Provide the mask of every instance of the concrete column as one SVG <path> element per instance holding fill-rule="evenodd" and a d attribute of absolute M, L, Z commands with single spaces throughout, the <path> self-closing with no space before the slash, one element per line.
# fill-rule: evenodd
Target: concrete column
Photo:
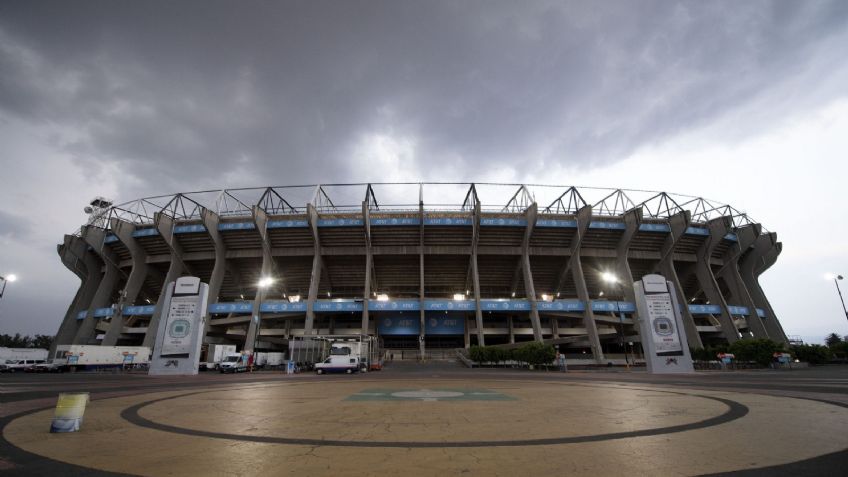
<path fill-rule="evenodd" d="M 771 338 L 760 318 L 756 312 L 756 306 L 749 293 L 740 275 L 738 265 L 741 255 L 750 248 L 761 231 L 761 226 L 757 224 L 752 224 L 736 229 L 737 243 L 724 256 L 725 263 L 720 274 L 729 287 L 734 305 L 746 306 L 749 310 L 749 314 L 746 318 L 749 329 L 755 338 Z"/>
<path fill-rule="evenodd" d="M 731 219 L 728 215 L 710 220 L 707 224 L 710 234 L 699 248 L 697 252 L 696 276 L 703 291 L 710 303 L 720 306 L 719 321 L 721 325 L 723 334 L 728 343 L 733 343 L 739 339 L 739 334 L 734 324 L 725 299 L 721 293 L 710 266 L 711 256 L 713 252 L 725 235 L 730 231 Z"/>
<path fill-rule="evenodd" d="M 112 231 L 130 252 L 132 264 L 132 268 L 124 288 L 124 292 L 120 298 L 116 311 L 101 343 L 104 346 L 115 346 L 122 332 L 125 322 L 123 316 L 123 309 L 126 304 L 134 305 L 148 274 L 148 266 L 146 262 L 147 255 L 132 236 L 135 226 L 131 223 L 113 217 L 110 221 L 110 227 Z"/>
<path fill-rule="evenodd" d="M 633 283 L 634 281 L 628 259 L 629 255 L 629 246 L 639 229 L 643 215 L 643 209 L 639 206 L 626 212 L 623 216 L 625 226 L 625 230 L 617 245 L 617 255 L 616 270 L 621 282 L 621 286 L 625 300 L 635 304 L 635 293 L 633 289 Z"/>
<path fill-rule="evenodd" d="M 322 269 L 322 262 L 320 240 L 317 227 L 318 219 L 318 215 L 316 210 L 312 204 L 307 204 L 307 216 L 313 235 L 315 244 L 314 249 L 313 264 L 307 301 L 307 308 L 304 334 L 308 336 L 313 334 L 314 321 L 315 317 L 314 310 L 314 305 L 317 298 Z"/>
<path fill-rule="evenodd" d="M 583 314 L 585 328 L 586 327 L 588 340 L 595 360 L 598 364 L 604 360 L 604 355 L 600 343 L 596 325 L 592 308 L 592 301 L 589 295 L 585 280 L 580 253 L 583 238 L 589 226 L 592 216 L 592 207 L 587 205 L 577 211 L 577 235 L 572 241 L 572 253 L 569 258 L 569 262 L 579 299 L 586 305 Z"/>
<path fill-rule="evenodd" d="M 68 309 L 51 346 L 49 358 L 53 358 L 57 345 L 72 345 L 79 325 L 77 315 L 82 311 L 88 309 L 101 280 L 101 273 L 99 265 L 93 255 L 87 251 L 87 245 L 79 236 L 65 235 L 63 244 L 58 246 L 57 249 L 64 265 L 72 271 L 82 280 L 74 299 Z"/>
<path fill-rule="evenodd" d="M 209 283 L 208 304 L 217 303 L 220 299 L 220 291 L 222 287 L 227 268 L 226 255 L 226 246 L 218 228 L 220 222 L 220 218 L 217 214 L 204 207 L 201 212 L 201 219 L 213 243 L 215 256 L 215 261 Z M 204 336 L 205 342 L 210 328 L 211 316 L 207 311 L 205 318 L 206 322 Z"/>
<path fill-rule="evenodd" d="M 756 306 L 764 310 L 766 317 L 762 321 L 772 340 L 788 345 L 788 340 L 780 323 L 758 280 L 760 275 L 774 263 L 782 250 L 782 244 L 777 241 L 776 233 L 766 233 L 756 237 L 748 254 L 742 258 L 739 264 L 740 275 L 750 295 Z"/>
<path fill-rule="evenodd" d="M 471 254 L 471 258 L 472 280 L 475 298 L 475 314 L 477 330 L 478 346 L 485 346 L 485 340 L 483 330 L 483 320 L 480 299 L 479 277 L 477 259 L 477 246 L 479 235 L 481 213 L 479 203 L 475 203 L 472 221 L 473 227 Z"/>
<path fill-rule="evenodd" d="M 164 311 L 164 302 L 169 284 L 175 281 L 185 272 L 190 272 L 182 259 L 181 248 L 174 238 L 173 230 L 174 226 L 174 222 L 171 217 L 160 212 L 154 213 L 154 223 L 160 235 L 169 247 L 171 252 L 171 257 L 169 269 L 167 273 L 145 335 L 142 346 L 153 348 L 157 334 L 159 322 Z"/>
<path fill-rule="evenodd" d="M 515 341 L 514 326 L 513 320 L 513 316 L 509 314 L 508 318 L 509 334 L 509 343 L 514 345 Z"/>
<path fill-rule="evenodd" d="M 273 275 L 273 259 L 267 233 L 267 224 L 268 220 L 266 211 L 255 205 L 252 208 L 252 214 L 254 223 L 262 241 L 262 261 L 260 277 L 269 277 Z M 269 292 L 266 288 L 258 287 L 258 284 L 251 284 L 251 286 L 258 288 L 253 301 L 253 311 L 246 335 L 243 349 L 248 352 L 253 352 L 260 332 L 261 324 L 261 304 Z"/>
<path fill-rule="evenodd" d="M 420 356 L 424 357 L 426 352 L 425 333 L 425 318 L 426 314 L 425 305 L 424 257 L 424 218 L 423 191 L 419 185 L 419 218 L 420 222 L 419 247 L 419 329 L 419 350 Z M 467 323 L 467 319 L 464 319 L 465 323 L 465 347 L 467 350 L 470 346 L 470 341 Z"/>
<path fill-rule="evenodd" d="M 93 316 L 95 309 L 108 307 L 112 305 L 112 296 L 118 283 L 121 274 L 109 252 L 103 251 L 103 242 L 105 238 L 105 230 L 91 226 L 84 226 L 81 235 L 86 244 L 92 248 L 94 253 L 98 255 L 104 264 L 105 272 L 96 292 L 90 304 L 85 318 L 80 325 L 74 338 L 73 344 L 91 344 L 94 337 L 97 318 Z"/>
<path fill-rule="evenodd" d="M 536 294 L 529 258 L 529 242 L 534 229 L 537 215 L 537 204 L 533 203 L 527 210 L 525 214 L 527 222 L 522 247 L 522 254 L 521 261 L 526 295 L 531 307 L 530 314 L 530 319 L 535 341 L 539 342 L 543 342 L 543 336 L 537 306 Z"/>
<path fill-rule="evenodd" d="M 682 315 L 685 331 L 689 345 L 693 348 L 704 348 L 692 314 L 688 307 L 689 301 L 685 295 L 675 268 L 673 256 L 677 244 L 684 235 L 691 221 L 691 213 L 687 211 L 681 211 L 667 219 L 671 230 L 662 247 L 660 261 L 655 267 L 654 271 L 664 276 L 673 283 L 676 290 L 678 301 L 682 306 Z"/>
<path fill-rule="evenodd" d="M 371 288 L 373 260 L 371 247 L 370 232 L 370 212 L 367 201 L 362 201 L 362 207 L 363 225 L 364 229 L 366 249 L 365 280 L 363 291 L 363 306 L 361 322 L 361 333 L 367 335 L 369 332 L 370 323 L 369 306 L 369 300 L 371 293 Z"/>

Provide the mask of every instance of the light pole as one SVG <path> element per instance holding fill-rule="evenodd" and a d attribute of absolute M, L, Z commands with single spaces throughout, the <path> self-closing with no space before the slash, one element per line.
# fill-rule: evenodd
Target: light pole
<path fill-rule="evenodd" d="M 17 276 L 13 274 L 10 274 L 6 276 L 0 276 L 0 282 L 2 282 L 2 287 L 0 287 L 0 298 L 1 300 L 3 296 L 6 288 L 7 283 L 15 282 L 17 280 Z"/>
<path fill-rule="evenodd" d="M 832 279 L 837 289 L 840 300 L 842 304 L 843 310 L 847 320 L 848 318 L 848 310 L 846 307 L 844 299 L 842 295 L 841 290 L 838 283 L 839 280 L 843 280 L 843 276 L 836 274 L 829 273 L 825 275 L 825 278 L 829 280 Z"/>

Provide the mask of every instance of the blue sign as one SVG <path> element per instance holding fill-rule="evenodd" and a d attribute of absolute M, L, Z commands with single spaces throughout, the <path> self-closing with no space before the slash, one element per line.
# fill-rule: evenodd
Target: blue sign
<path fill-rule="evenodd" d="M 318 227 L 344 227 L 363 226 L 363 220 L 358 218 L 343 218 L 341 219 L 319 219 L 317 223 Z"/>
<path fill-rule="evenodd" d="M 690 304 L 688 306 L 690 313 L 694 315 L 699 314 L 721 314 L 721 309 L 719 305 Z"/>
<path fill-rule="evenodd" d="M 741 306 L 736 306 L 728 305 L 728 310 L 730 314 L 737 315 L 741 315 L 745 316 L 749 315 L 749 311 L 747 307 Z"/>
<path fill-rule="evenodd" d="M 142 305 L 140 306 L 125 306 L 123 309 L 123 315 L 134 315 L 141 316 L 152 315 L 155 309 L 155 305 Z"/>
<path fill-rule="evenodd" d="M 463 315 L 452 315 L 434 314 L 425 318 L 425 335 L 463 335 L 465 330 L 464 323 L 465 319 Z"/>
<path fill-rule="evenodd" d="M 709 236 L 710 234 L 709 230 L 705 228 L 695 227 L 690 227 L 692 226 L 686 228 L 685 234 L 690 235 Z"/>
<path fill-rule="evenodd" d="M 277 228 L 301 228 L 308 227 L 308 221 L 305 219 L 294 219 L 290 220 L 271 220 L 267 222 L 266 228 L 270 229 Z"/>
<path fill-rule="evenodd" d="M 476 304 L 474 300 L 425 300 L 425 311 L 476 311 Z"/>
<path fill-rule="evenodd" d="M 389 301 L 369 300 L 368 305 L 369 311 L 416 311 L 420 310 L 420 304 L 418 300 L 399 300 Z"/>
<path fill-rule="evenodd" d="M 471 217 L 424 217 L 424 226 L 471 226 L 473 225 Z"/>
<path fill-rule="evenodd" d="M 376 318 L 378 333 L 381 335 L 419 335 L 420 331 L 420 318 L 416 315 L 389 315 Z"/>
<path fill-rule="evenodd" d="M 564 228 L 577 228 L 577 220 L 550 219 L 538 219 L 536 223 L 536 227 Z"/>
<path fill-rule="evenodd" d="M 639 231 L 654 232 L 670 232 L 670 227 L 668 224 L 650 223 L 642 223 L 639 227 Z"/>
<path fill-rule="evenodd" d="M 307 304 L 304 302 L 265 302 L 260 305 L 260 312 L 279 313 L 293 312 L 298 313 L 306 312 L 307 308 Z"/>
<path fill-rule="evenodd" d="M 362 311 L 363 307 L 361 302 L 347 301 L 317 300 L 313 306 L 313 311 L 318 312 L 339 312 Z"/>
<path fill-rule="evenodd" d="M 416 217 L 400 217 L 396 218 L 374 218 L 370 219 L 371 226 L 416 226 L 420 225 L 420 220 Z"/>
<path fill-rule="evenodd" d="M 530 303 L 526 300 L 480 300 L 480 306 L 482 311 L 530 311 Z"/>
<path fill-rule="evenodd" d="M 588 228 L 595 229 L 625 230 L 626 225 L 622 222 L 598 221 L 591 221 Z"/>
<path fill-rule="evenodd" d="M 113 312 L 113 308 L 109 307 L 105 307 L 107 308 L 98 308 L 94 310 L 93 315 L 95 317 L 108 317 L 112 316 Z"/>
<path fill-rule="evenodd" d="M 104 239 L 104 243 L 108 244 L 109 243 L 117 242 L 119 240 L 117 236 L 113 234 L 108 234 Z"/>
<path fill-rule="evenodd" d="M 86 315 L 87 315 L 87 311 L 79 311 L 77 315 L 77 320 L 81 320 L 85 319 Z"/>
<path fill-rule="evenodd" d="M 160 234 L 156 228 L 143 228 L 141 229 L 137 229 L 133 231 L 132 236 L 137 237 L 154 236 Z"/>
<path fill-rule="evenodd" d="M 635 304 L 630 302 L 608 301 L 592 301 L 592 307 L 593 311 L 631 313 L 635 312 Z"/>
<path fill-rule="evenodd" d="M 253 304 L 250 302 L 237 302 L 235 303 L 220 303 L 210 304 L 207 311 L 211 314 L 247 313 L 253 313 Z"/>
<path fill-rule="evenodd" d="M 206 230 L 205 226 L 201 224 L 193 224 L 189 225 L 180 225 L 174 227 L 174 234 L 189 233 L 194 233 L 205 232 Z"/>
<path fill-rule="evenodd" d="M 219 223 L 218 228 L 219 231 L 234 230 L 252 230 L 256 228 L 255 224 L 252 222 L 230 222 L 228 223 Z"/>
<path fill-rule="evenodd" d="M 584 303 L 578 300 L 555 300 L 557 301 L 549 302 L 543 301 L 537 302 L 537 311 L 550 311 L 573 312 L 584 311 L 585 307 Z"/>
<path fill-rule="evenodd" d="M 527 220 L 524 218 L 480 218 L 480 226 L 496 226 L 519 227 L 523 227 L 527 225 Z"/>
<path fill-rule="evenodd" d="M 757 315 L 762 318 L 766 318 L 766 314 L 764 310 L 760 308 L 756 308 Z"/>
<path fill-rule="evenodd" d="M 734 233 L 729 233 L 724 236 L 724 239 L 729 241 L 736 242 L 738 241 L 737 235 Z"/>

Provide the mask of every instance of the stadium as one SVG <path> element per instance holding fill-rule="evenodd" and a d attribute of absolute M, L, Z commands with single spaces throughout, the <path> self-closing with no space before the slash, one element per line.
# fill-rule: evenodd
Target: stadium
<path fill-rule="evenodd" d="M 698 348 L 751 336 L 787 343 L 786 336 L 757 278 L 775 262 L 782 248 L 775 235 L 732 206 L 704 198 L 661 192 L 564 186 L 478 183 L 374 183 L 289 186 L 205 191 L 144 198 L 116 205 L 100 197 L 85 208 L 90 218 L 78 233 L 66 235 L 57 250 L 64 265 L 80 278 L 80 286 L 60 326 L 54 345 L 86 344 L 152 346 L 162 310 L 164 285 L 188 274 L 210 284 L 205 343 L 235 344 L 242 350 L 285 350 L 289 340 L 308 336 L 368 334 L 380 338 L 383 348 L 405 357 L 440 357 L 462 347 L 541 341 L 554 344 L 566 355 L 601 364 L 640 352 L 632 283 L 648 273 L 659 273 L 676 285 L 689 347 Z"/>

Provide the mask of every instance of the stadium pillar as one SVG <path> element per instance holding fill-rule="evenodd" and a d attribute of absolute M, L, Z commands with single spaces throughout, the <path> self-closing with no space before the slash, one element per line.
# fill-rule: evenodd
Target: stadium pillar
<path fill-rule="evenodd" d="M 539 342 L 543 342 L 543 337 L 537 304 L 535 289 L 529 257 L 529 242 L 534 229 L 537 215 L 537 205 L 534 201 L 527 209 L 525 213 L 527 224 L 525 231 L 522 247 L 522 253 L 521 260 L 526 296 L 530 304 L 530 319 L 533 331 L 535 341 Z"/>
<path fill-rule="evenodd" d="M 731 344 L 739 339 L 739 334 L 728 308 L 726 301 L 720 290 L 710 265 L 713 252 L 730 230 L 731 219 L 728 215 L 709 220 L 707 224 L 710 234 L 699 248 L 697 252 L 696 275 L 699 283 L 706 297 L 710 302 L 720 307 L 719 321 L 721 325 L 723 337 Z"/>
<path fill-rule="evenodd" d="M 304 331 L 305 336 L 313 335 L 314 321 L 315 316 L 314 311 L 314 305 L 317 298 L 322 269 L 321 248 L 317 227 L 318 219 L 318 215 L 314 206 L 311 203 L 307 205 L 307 217 L 313 234 L 314 242 L 313 263 L 307 302 L 307 308 Z"/>
<path fill-rule="evenodd" d="M 509 315 L 508 319 L 509 333 L 509 343 L 514 345 L 515 341 L 514 326 L 513 320 L 514 321 L 513 315 Z"/>
<path fill-rule="evenodd" d="M 682 304 L 682 316 L 688 343 L 693 348 L 704 348 L 693 317 L 688 307 L 689 301 L 685 294 L 674 265 L 674 252 L 677 244 L 684 235 L 691 220 L 691 213 L 683 210 L 671 216 L 668 220 L 670 231 L 661 249 L 661 258 L 654 271 L 664 276 L 673 283 L 678 297 L 678 302 Z"/>
<path fill-rule="evenodd" d="M 112 305 L 111 300 L 120 276 L 120 272 L 111 256 L 103 252 L 103 242 L 105 238 L 105 230 L 91 226 L 83 226 L 82 231 L 82 238 L 93 250 L 103 263 L 105 270 L 103 277 L 88 308 L 85 319 L 79 327 L 73 341 L 74 344 L 89 344 L 96 334 L 97 318 L 93 317 L 96 308 L 104 308 Z"/>
<path fill-rule="evenodd" d="M 419 221 L 420 225 L 419 232 L 419 350 L 420 356 L 425 356 L 426 351 L 425 334 L 426 329 L 425 320 L 426 315 L 425 304 L 424 257 L 424 215 L 423 186 L 419 185 Z M 465 340 L 464 344 L 466 349 L 470 346 L 467 323 L 467 319 L 464 318 L 464 330 Z"/>
<path fill-rule="evenodd" d="M 471 265 L 472 279 L 475 301 L 475 319 L 477 331 L 477 346 L 485 346 L 482 312 L 480 301 L 480 293 L 479 278 L 477 258 L 477 246 L 479 235 L 479 231 L 481 214 L 479 202 L 475 202 L 472 221 L 473 227 L 471 254 Z"/>
<path fill-rule="evenodd" d="M 117 306 L 108 329 L 101 343 L 104 346 L 115 346 L 123 330 L 124 323 L 123 308 L 125 304 L 134 304 L 147 276 L 148 268 L 145 253 L 132 236 L 135 226 L 128 222 L 113 217 L 110 222 L 110 229 L 127 248 L 131 254 L 132 268 Z"/>
<path fill-rule="evenodd" d="M 616 247 L 616 253 L 617 257 L 616 262 L 617 276 L 622 293 L 623 300 L 635 304 L 635 293 L 633 289 L 634 280 L 628 259 L 629 255 L 629 246 L 635 236 L 639 230 L 643 215 L 643 208 L 640 206 L 631 209 L 623 214 L 625 229 Z M 620 326 L 618 327 L 619 335 L 619 344 L 623 350 L 625 350 L 623 314 L 619 311 Z M 639 327 L 634 318 L 634 326 L 638 331 Z M 634 317 L 639 317 L 634 312 Z"/>
<path fill-rule="evenodd" d="M 220 298 L 220 292 L 226 272 L 227 265 L 226 260 L 226 246 L 218 228 L 220 221 L 219 215 L 204 207 L 201 212 L 201 219 L 213 243 L 215 256 L 215 261 L 209 282 L 208 304 L 217 303 Z M 210 329 L 211 316 L 207 311 L 205 321 L 204 342 Z"/>
<path fill-rule="evenodd" d="M 76 274 L 82 280 L 77 293 L 62 322 L 50 349 L 50 358 L 54 357 L 56 346 L 72 344 L 79 325 L 77 317 L 80 312 L 87 309 L 99 285 L 101 278 L 101 273 L 95 259 L 87 250 L 87 245 L 79 236 L 65 235 L 63 244 L 58 247 L 58 251 L 61 257 L 63 264 Z"/>
<path fill-rule="evenodd" d="M 261 208 L 255 205 L 252 208 L 253 221 L 257 231 L 260 235 L 262 246 L 262 262 L 260 272 L 260 278 L 272 277 L 273 263 L 273 259 L 267 234 L 267 224 L 268 220 L 266 212 Z M 261 323 L 261 305 L 268 293 L 268 286 L 261 286 L 257 283 L 250 285 L 258 288 L 253 301 L 252 312 L 252 317 L 245 337 L 245 341 L 243 349 L 248 352 L 253 352 L 257 341 L 260 335 Z"/>
<path fill-rule="evenodd" d="M 369 308 L 369 300 L 371 293 L 371 288 L 373 260 L 371 245 L 370 224 L 370 211 L 367 201 L 363 201 L 362 204 L 363 228 L 364 226 L 366 260 L 365 269 L 365 282 L 363 288 L 363 293 L 361 325 L 360 333 L 364 335 L 369 334 L 370 323 Z"/>
<path fill-rule="evenodd" d="M 155 307 L 146 331 L 142 346 L 148 347 L 153 349 L 158 329 L 159 322 L 163 313 L 164 302 L 169 284 L 181 276 L 184 271 L 190 272 L 183 261 L 181 248 L 175 240 L 173 235 L 174 223 L 173 219 L 169 216 L 160 212 L 154 213 L 154 222 L 158 232 L 169 247 L 171 252 L 171 258 L 169 268 L 164 281 L 161 287 L 160 294 Z"/>
<path fill-rule="evenodd" d="M 591 221 L 592 213 L 592 207 L 588 205 L 578 210 L 576 215 L 577 221 L 577 226 L 576 237 L 572 240 L 571 255 L 565 268 L 571 268 L 573 281 L 574 281 L 579 300 L 584 303 L 583 319 L 586 330 L 589 343 L 594 358 L 597 363 L 601 363 L 604 359 L 604 355 L 600 343 L 592 307 L 592 302 L 589 295 L 582 266 L 582 261 L 580 255 L 582 241 Z"/>
<path fill-rule="evenodd" d="M 728 286 L 734 304 L 748 307 L 748 313 L 746 320 L 749 329 L 755 338 L 770 338 L 769 334 L 760 318 L 756 312 L 756 306 L 744 284 L 739 272 L 738 264 L 741 257 L 751 246 L 761 231 L 761 226 L 757 223 L 738 228 L 736 232 L 737 238 L 736 244 L 728 250 L 724 257 L 725 262 L 719 274 Z M 779 337 L 776 341 L 780 341 Z"/>
<path fill-rule="evenodd" d="M 739 265 L 741 277 L 756 306 L 763 309 L 765 316 L 763 322 L 772 340 L 788 345 L 788 340 L 769 301 L 766 297 L 758 280 L 759 276 L 775 262 L 782 249 L 782 244 L 778 241 L 775 233 L 760 234 L 755 240 L 750 251 L 741 261 Z"/>

